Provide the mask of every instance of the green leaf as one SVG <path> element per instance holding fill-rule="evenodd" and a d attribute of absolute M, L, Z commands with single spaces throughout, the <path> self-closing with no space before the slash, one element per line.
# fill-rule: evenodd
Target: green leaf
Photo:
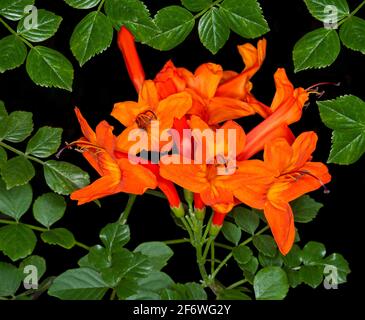
<path fill-rule="evenodd" d="M 320 260 L 325 256 L 326 252 L 325 246 L 321 243 L 313 241 L 311 241 L 306 244 L 302 250 L 302 255 L 301 253 L 302 260 L 305 265 L 309 265 L 315 263 Z"/>
<path fill-rule="evenodd" d="M 325 267 L 324 269 L 325 275 L 326 276 L 330 275 L 334 277 L 336 277 L 337 282 L 335 283 L 339 284 L 344 283 L 347 281 L 347 276 L 351 271 L 348 263 L 342 255 L 337 253 L 334 253 L 322 260 L 321 264 L 323 263 Z M 336 268 L 334 274 L 332 269 L 327 269 L 326 266 L 331 266 Z"/>
<path fill-rule="evenodd" d="M 6 121 L 4 126 L 0 130 L 0 140 L 5 140 L 16 143 L 21 142 L 27 138 L 33 130 L 32 112 L 17 111 L 13 111 L 8 117 Z"/>
<path fill-rule="evenodd" d="M 256 257 L 252 256 L 249 262 L 245 264 L 239 264 L 239 266 L 243 272 L 246 279 L 252 284 L 254 279 L 255 273 L 257 272 L 259 264 L 258 260 Z"/>
<path fill-rule="evenodd" d="M 57 31 L 62 21 L 62 17 L 57 15 L 52 12 L 42 9 L 37 10 L 37 25 L 34 27 L 29 29 L 26 25 L 27 17 L 24 17 L 18 24 L 17 29 L 17 33 L 28 40 L 32 42 L 41 42 L 46 40 L 52 37 Z"/>
<path fill-rule="evenodd" d="M 258 235 L 253 237 L 253 242 L 254 246 L 258 249 L 258 251 L 267 256 L 271 257 L 275 257 L 275 256 L 277 252 L 277 247 L 275 241 L 272 236 L 268 235 Z"/>
<path fill-rule="evenodd" d="M 14 69 L 22 65 L 26 59 L 27 53 L 27 49 L 24 43 L 15 35 L 10 35 L 0 40 L 0 73 L 3 73 L 8 70 Z"/>
<path fill-rule="evenodd" d="M 7 153 L 4 148 L 0 147 L 0 171 L 2 167 L 6 164 L 7 160 Z"/>
<path fill-rule="evenodd" d="M 250 234 L 253 235 L 259 225 L 259 216 L 252 210 L 247 209 L 242 207 L 236 207 L 233 212 L 233 215 L 236 223 L 241 229 Z"/>
<path fill-rule="evenodd" d="M 240 240 L 241 236 L 241 231 L 239 227 L 232 223 L 227 221 L 225 221 L 223 226 L 222 229 L 223 234 L 226 239 L 231 242 L 237 245 Z"/>
<path fill-rule="evenodd" d="M 295 44 L 293 52 L 293 59 L 296 73 L 302 70 L 313 68 L 322 68 L 331 65 L 337 58 L 340 52 L 340 41 L 336 30 L 331 29 L 319 28 L 305 35 Z"/>
<path fill-rule="evenodd" d="M 19 20 L 26 14 L 25 9 L 27 6 L 34 5 L 35 1 L 36 0 L 1 0 L 0 7 L 0 15 L 1 15 L 10 20 L 16 21 Z"/>
<path fill-rule="evenodd" d="M 96 6 L 100 3 L 101 0 L 64 0 L 67 4 L 74 8 L 79 9 L 88 9 L 92 8 Z"/>
<path fill-rule="evenodd" d="M 36 220 L 44 226 L 48 228 L 63 217 L 66 209 L 66 203 L 63 197 L 59 195 L 52 193 L 48 193 L 41 196 L 36 199 L 33 205 L 33 214 Z"/>
<path fill-rule="evenodd" d="M 32 253 L 36 245 L 37 239 L 33 231 L 28 227 L 22 224 L 15 224 L 6 226 L 0 228 L 0 250 L 13 261 L 17 261 L 18 260 L 26 257 Z"/>
<path fill-rule="evenodd" d="M 123 225 L 117 222 L 115 223 L 111 223 L 106 226 L 101 230 L 100 237 L 101 240 L 110 253 L 113 252 L 117 251 L 130 241 L 130 230 L 128 225 Z"/>
<path fill-rule="evenodd" d="M 301 277 L 300 268 L 299 270 L 285 269 L 290 287 L 295 288 L 303 282 Z"/>
<path fill-rule="evenodd" d="M 136 38 L 136 40 L 144 42 L 159 31 L 159 29 L 153 21 L 147 8 L 142 1 L 138 0 L 106 0 L 105 5 L 105 11 L 108 17 L 112 22 L 115 27 L 119 30 L 124 24 L 133 34 Z"/>
<path fill-rule="evenodd" d="M 365 102 L 355 96 L 347 95 L 338 98 L 334 100 L 320 101 L 317 102 L 320 111 L 320 115 L 322 120 L 326 126 L 334 130 L 332 136 L 332 146 L 328 161 L 329 163 L 346 164 L 350 164 L 356 162 L 362 155 L 365 151 Z"/>
<path fill-rule="evenodd" d="M 317 215 L 319 211 L 323 206 L 323 204 L 318 202 L 317 202 L 309 196 L 305 195 L 291 202 L 291 205 L 294 215 L 295 222 L 306 223 L 307 223 L 313 220 Z"/>
<path fill-rule="evenodd" d="M 38 280 L 45 274 L 46 268 L 46 263 L 45 259 L 41 257 L 36 255 L 32 255 L 22 261 L 19 266 L 19 270 L 22 272 L 23 278 L 27 275 L 24 271 L 27 266 L 33 266 L 37 268 L 37 272 Z"/>
<path fill-rule="evenodd" d="M 259 4 L 256 0 L 225 0 L 221 5 L 221 9 L 225 16 L 226 24 L 236 33 L 245 38 L 256 38 L 264 34 L 269 31 L 268 25 L 262 14 L 261 8 Z"/>
<path fill-rule="evenodd" d="M 212 0 L 181 0 L 181 2 L 185 8 L 186 8 L 191 11 L 196 12 L 200 11 L 208 7 L 212 4 Z"/>
<path fill-rule="evenodd" d="M 148 257 L 156 270 L 161 270 L 166 264 L 167 266 L 167 262 L 173 255 L 173 251 L 165 244 L 161 242 L 146 242 L 141 244 L 133 251 L 135 252 L 139 252 Z"/>
<path fill-rule="evenodd" d="M 65 89 L 72 92 L 72 85 L 74 73 L 73 66 L 66 57 L 56 50 L 41 46 L 36 46 L 31 49 L 27 58 L 26 67 L 28 73 L 33 82 L 43 87 L 53 87 Z"/>
<path fill-rule="evenodd" d="M 249 262 L 253 255 L 252 251 L 249 247 L 245 246 L 237 246 L 239 247 L 235 247 L 232 251 L 234 259 L 236 260 L 238 264 L 245 264 Z"/>
<path fill-rule="evenodd" d="M 1 121 L 5 118 L 6 118 L 8 114 L 6 109 L 5 106 L 4 102 L 0 100 L 0 121 Z"/>
<path fill-rule="evenodd" d="M 64 195 L 68 195 L 77 189 L 83 188 L 90 183 L 88 174 L 75 165 L 66 162 L 50 160 L 45 163 L 44 168 L 44 173 L 47 184 L 54 192 Z"/>
<path fill-rule="evenodd" d="M 99 273 L 91 269 L 87 268 L 80 268 L 78 269 L 72 269 L 65 272 L 56 278 L 48 291 L 48 294 L 64 300 L 101 300 L 105 294 L 108 289 L 108 285 L 103 281 Z"/>
<path fill-rule="evenodd" d="M 88 14 L 76 27 L 70 39 L 70 46 L 73 53 L 76 58 L 82 66 L 94 56 L 106 50 L 111 44 L 113 37 L 113 27 L 110 21 L 103 13 L 95 11 Z"/>
<path fill-rule="evenodd" d="M 54 128 L 46 126 L 39 129 L 33 137 L 28 142 L 26 150 L 26 154 L 30 154 L 37 157 L 42 158 L 46 158 L 57 152 L 58 148 L 60 147 L 63 129 L 59 128 Z"/>
<path fill-rule="evenodd" d="M 177 284 L 173 285 L 170 289 L 166 289 L 162 291 L 161 298 L 163 300 L 207 300 L 207 295 L 205 291 L 200 284 L 191 282 L 190 283 L 182 284 Z"/>
<path fill-rule="evenodd" d="M 201 42 L 204 46 L 214 54 L 216 54 L 224 45 L 227 41 L 229 37 L 230 31 L 229 27 L 225 23 L 224 15 L 221 10 L 213 7 L 203 15 L 199 22 L 198 30 Z"/>
<path fill-rule="evenodd" d="M 24 185 L 30 181 L 34 176 L 35 172 L 34 167 L 30 161 L 23 156 L 17 156 L 7 161 L 5 165 L 1 169 L 1 173 L 2 177 L 5 182 L 8 189 L 18 186 Z"/>
<path fill-rule="evenodd" d="M 359 51 L 365 55 L 365 20 L 357 17 L 353 16 L 348 19 L 341 25 L 340 30 L 340 38 L 343 44 L 347 47 L 353 50 Z"/>
<path fill-rule="evenodd" d="M 190 33 L 195 25 L 195 21 L 194 17 L 190 12 L 183 8 L 178 6 L 170 6 L 162 9 L 158 11 L 154 19 L 155 24 L 160 31 L 149 37 L 146 41 L 147 44 L 156 49 L 163 50 L 170 50 L 178 45 L 183 42 Z"/>
<path fill-rule="evenodd" d="M 246 294 L 237 289 L 225 289 L 218 292 L 217 300 L 251 300 L 251 298 Z"/>
<path fill-rule="evenodd" d="M 274 256 L 276 257 L 270 257 L 266 255 L 265 255 L 260 252 L 258 258 L 259 262 L 263 267 L 276 266 L 281 267 L 283 263 L 283 259 L 281 255 L 278 253 Z"/>
<path fill-rule="evenodd" d="M 9 216 L 13 218 L 18 221 L 27 211 L 32 203 L 32 199 L 33 195 L 31 186 L 28 184 L 10 189 L 10 190 L 7 189 L 5 184 L 0 178 L 0 212 Z"/>
<path fill-rule="evenodd" d="M 174 285 L 174 281 L 166 273 L 153 270 L 147 277 L 136 280 L 138 285 L 143 291 L 147 291 L 158 292 L 165 288 L 168 288 Z"/>
<path fill-rule="evenodd" d="M 330 14 L 331 22 L 335 23 L 339 21 L 349 15 L 349 8 L 346 0 L 304 0 L 311 15 L 320 21 L 324 22 L 328 21 Z M 333 13 L 332 8 L 326 6 L 334 6 L 336 10 L 336 14 Z"/>
<path fill-rule="evenodd" d="M 111 262 L 109 259 L 108 253 L 105 248 L 99 245 L 98 245 L 91 247 L 88 254 L 83 257 L 78 261 L 78 265 L 81 267 L 88 267 L 98 270 L 96 271 L 100 271 L 111 266 Z"/>
<path fill-rule="evenodd" d="M 41 236 L 42 239 L 45 243 L 53 245 L 57 245 L 67 249 L 71 249 L 75 244 L 76 242 L 74 237 L 72 233 L 68 230 L 64 228 L 57 228 L 42 233 Z"/>
<path fill-rule="evenodd" d="M 285 271 L 279 267 L 272 266 L 274 267 L 267 267 L 260 270 L 256 275 L 254 281 L 254 290 L 256 299 L 261 300 L 280 300 L 284 299 L 287 293 L 289 288 L 288 281 Z"/>
<path fill-rule="evenodd" d="M 295 244 L 293 246 L 287 255 L 283 256 L 282 257 L 285 264 L 286 265 L 289 267 L 293 268 L 298 267 L 301 263 L 302 262 L 301 255 L 301 250 L 299 246 Z"/>
<path fill-rule="evenodd" d="M 317 266 L 302 266 L 299 271 L 302 282 L 314 288 L 318 287 L 321 283 L 323 279 L 323 267 Z"/>
<path fill-rule="evenodd" d="M 13 296 L 19 288 L 21 284 L 22 280 L 22 275 L 21 271 L 14 266 L 10 264 L 2 262 L 0 262 L 0 297 L 2 297 Z"/>

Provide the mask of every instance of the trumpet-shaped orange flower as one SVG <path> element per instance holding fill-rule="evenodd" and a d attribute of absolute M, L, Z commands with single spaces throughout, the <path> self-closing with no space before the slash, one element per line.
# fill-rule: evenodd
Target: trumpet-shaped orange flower
<path fill-rule="evenodd" d="M 118 136 L 116 150 L 123 152 L 130 152 L 131 147 L 137 143 L 132 137 L 144 132 L 148 135 L 149 143 L 148 150 L 159 151 L 160 145 L 160 134 L 165 130 L 173 128 L 174 119 L 181 119 L 191 107 L 192 103 L 191 96 L 185 92 L 183 92 L 171 95 L 161 101 L 155 84 L 152 80 L 146 80 L 143 84 L 139 94 L 139 98 L 138 102 L 131 101 L 116 103 L 111 115 L 121 122 L 127 128 Z M 151 127 L 153 123 L 158 123 L 158 129 L 156 133 L 152 132 Z M 136 154 L 141 150 L 135 150 Z"/>
<path fill-rule="evenodd" d="M 113 127 L 109 125 L 106 121 L 102 121 L 97 127 L 95 133 L 90 127 L 78 109 L 75 109 L 84 137 L 73 143 L 82 149 L 84 156 L 94 168 L 102 177 L 88 186 L 76 191 L 71 194 L 71 199 L 78 200 L 78 204 L 83 204 L 103 197 L 121 192 L 136 194 L 142 194 L 149 188 L 155 188 L 157 184 L 155 175 L 149 170 L 139 165 L 132 164 L 127 158 L 123 158 L 117 159 L 114 155 L 114 151 L 116 139 L 113 133 Z"/>

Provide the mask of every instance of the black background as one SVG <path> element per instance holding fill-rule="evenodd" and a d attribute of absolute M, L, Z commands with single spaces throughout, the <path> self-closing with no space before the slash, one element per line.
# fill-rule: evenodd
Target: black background
<path fill-rule="evenodd" d="M 51 10 L 64 18 L 58 33 L 44 44 L 62 52 L 75 66 L 75 76 L 72 94 L 58 89 L 48 89 L 37 86 L 28 78 L 24 66 L 0 75 L 0 97 L 5 103 L 8 111 L 22 110 L 34 112 L 35 126 L 50 125 L 64 128 L 63 140 L 69 142 L 80 137 L 80 129 L 73 112 L 73 107 L 78 106 L 93 128 L 101 120 L 106 119 L 116 127 L 116 133 L 122 129 L 109 115 L 115 102 L 136 99 L 136 94 L 128 76 L 114 36 L 113 44 L 107 51 L 88 62 L 83 68 L 79 67 L 69 48 L 69 40 L 75 26 L 89 11 L 71 9 L 61 0 L 36 0 L 37 7 Z M 365 100 L 364 83 L 365 57 L 359 53 L 343 48 L 336 62 L 330 68 L 293 73 L 292 50 L 297 40 L 306 33 L 320 27 L 321 23 L 310 16 L 302 0 L 283 1 L 261 0 L 262 9 L 272 31 L 264 36 L 268 41 L 267 57 L 263 66 L 253 79 L 254 93 L 259 100 L 269 104 L 274 94 L 273 74 L 278 67 L 285 67 L 289 77 L 296 87 L 301 86 L 305 88 L 318 82 L 326 81 L 341 82 L 341 87 L 325 87 L 326 93 L 322 99 L 331 99 L 344 94 L 353 94 Z M 363 237 L 363 195 L 365 188 L 364 170 L 365 158 L 350 166 L 328 165 L 333 179 L 329 186 L 331 193 L 325 196 L 321 190 L 310 194 L 325 205 L 312 223 L 298 226 L 303 244 L 311 240 L 322 242 L 326 245 L 328 254 L 339 252 L 349 261 L 352 272 L 348 278 L 348 284 L 340 285 L 338 290 L 326 290 L 321 286 L 314 290 L 304 285 L 289 291 L 288 301 L 297 301 L 301 298 L 312 299 L 353 298 L 362 278 L 361 262 Z M 195 29 L 185 42 L 169 52 L 160 52 L 149 47 L 138 44 L 138 50 L 144 66 L 147 78 L 153 78 L 167 60 L 172 59 L 176 65 L 193 70 L 200 64 L 208 61 L 221 64 L 226 69 L 239 71 L 244 67 L 235 46 L 248 41 L 232 33 L 228 42 L 215 57 L 201 45 Z M 168 206 L 163 200 L 147 195 L 138 199 L 129 220 L 132 234 L 132 239 L 128 246 L 132 248 L 144 241 L 176 239 L 185 236 L 174 224 L 170 216 Z M 103 226 L 117 219 L 127 200 L 123 194 L 103 199 L 101 210 L 94 203 L 78 207 L 73 202 L 69 202 L 67 214 L 58 226 L 67 227 L 73 231 L 79 241 L 92 245 L 99 242 L 98 233 Z M 315 160 L 325 162 L 329 154 L 331 133 L 321 122 L 316 104 L 315 100 L 306 108 L 302 120 L 293 126 L 294 132 L 298 134 L 303 131 L 314 130 L 320 137 L 315 156 Z M 67 251 L 57 247 L 51 247 L 39 244 L 34 253 L 45 256 L 48 266 L 48 275 L 57 275 L 69 268 L 77 267 L 77 261 L 85 252 L 78 248 Z M 165 270 L 178 282 L 199 281 L 199 276 L 192 249 L 185 245 L 179 245 L 175 248 L 175 255 Z M 95 174 L 78 153 L 67 150 L 62 156 L 62 160 L 69 161 L 83 167 L 96 179 Z M 145 1 L 152 13 L 169 4 L 178 4 L 174 1 Z M 36 195 L 49 191 L 40 176 L 32 182 Z M 222 273 L 221 278 L 227 286 L 239 276 L 239 271 Z M 242 124 L 247 132 L 253 122 L 244 120 Z M 7 31 L 0 26 L 0 37 L 7 35 Z M 349 1 L 352 10 L 359 1 Z"/>

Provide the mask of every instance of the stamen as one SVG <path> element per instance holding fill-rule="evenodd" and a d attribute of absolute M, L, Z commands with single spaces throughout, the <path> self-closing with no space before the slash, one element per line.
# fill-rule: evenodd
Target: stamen
<path fill-rule="evenodd" d="M 157 120 L 157 116 L 156 115 L 153 111 L 149 110 L 139 114 L 136 119 L 137 126 L 141 129 L 142 129 L 146 130 L 148 126 L 151 122 L 153 120 Z"/>
<path fill-rule="evenodd" d="M 320 86 L 327 85 L 340 86 L 341 84 L 341 82 L 336 82 L 338 83 L 332 82 L 319 82 L 321 83 L 317 83 L 311 86 L 304 90 L 309 91 L 311 91 L 313 88 L 315 92 L 317 92 Z"/>
<path fill-rule="evenodd" d="M 308 171 L 306 170 L 302 171 L 299 171 L 297 172 L 304 175 L 308 175 L 316 179 L 321 185 L 323 189 L 324 194 L 329 194 L 330 192 L 330 191 L 325 185 L 322 180 L 317 177 Z"/>

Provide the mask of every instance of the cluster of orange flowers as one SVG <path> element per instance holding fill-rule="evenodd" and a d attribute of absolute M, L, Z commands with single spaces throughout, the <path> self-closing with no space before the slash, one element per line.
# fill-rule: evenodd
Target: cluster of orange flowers
<path fill-rule="evenodd" d="M 248 43 L 237 47 L 246 67 L 241 73 L 223 70 L 220 65 L 209 63 L 199 66 L 194 73 L 184 68 L 176 68 L 170 60 L 153 80 L 146 80 L 135 46 L 134 37 L 123 27 L 119 33 L 118 42 L 126 63 L 129 74 L 138 93 L 138 102 L 123 102 L 115 104 L 112 115 L 127 128 L 118 136 L 113 136 L 113 127 L 103 120 L 93 132 L 77 108 L 76 112 L 84 136 L 74 143 L 83 150 L 83 155 L 102 177 L 90 185 L 73 193 L 70 197 L 82 204 L 109 195 L 121 192 L 142 194 L 148 189 L 158 188 L 165 193 L 171 208 L 178 215 L 184 215 L 183 207 L 175 185 L 194 193 L 194 208 L 201 213 L 207 205 L 213 209 L 212 232 L 219 230 L 226 216 L 234 206 L 243 203 L 251 207 L 263 210 L 276 242 L 283 255 L 287 254 L 291 249 L 295 236 L 294 218 L 289 202 L 328 183 L 331 178 L 325 164 L 311 161 L 318 137 L 314 132 L 305 132 L 295 137 L 288 126 L 300 119 L 303 107 L 308 99 L 309 92 L 302 88 L 294 88 L 283 69 L 278 69 L 274 76 L 276 91 L 270 107 L 258 101 L 251 92 L 252 86 L 251 79 L 261 66 L 265 57 L 266 41 L 261 39 L 255 47 Z M 227 129 L 236 131 L 236 167 L 232 175 L 218 175 L 217 170 L 228 163 L 231 153 L 226 145 L 223 154 L 217 155 L 215 161 L 200 164 L 171 161 L 143 164 L 132 163 L 127 155 L 132 145 L 127 136 L 133 130 L 144 130 L 148 134 L 151 120 L 159 121 L 160 130 L 175 129 L 179 132 L 186 128 L 206 130 Z M 254 129 L 247 133 L 233 120 L 258 113 L 263 119 Z M 250 159 L 263 149 L 263 160 Z M 171 152 L 163 157 L 188 157 L 181 154 Z M 158 148 L 163 146 L 158 141 Z"/>

